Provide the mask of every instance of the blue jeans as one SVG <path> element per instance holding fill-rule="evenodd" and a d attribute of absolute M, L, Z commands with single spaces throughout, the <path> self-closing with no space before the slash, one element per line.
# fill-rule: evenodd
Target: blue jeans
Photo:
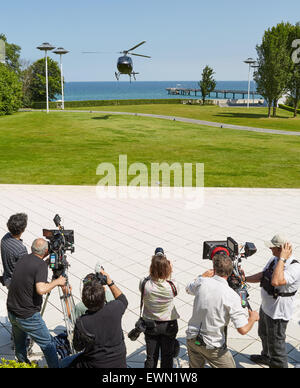
<path fill-rule="evenodd" d="M 82 354 L 80 353 L 78 354 L 69 356 L 60 361 L 60 363 L 59 367 L 63 369 L 64 368 L 69 368 L 69 367 L 73 361 L 74 361 Z"/>
<path fill-rule="evenodd" d="M 44 355 L 47 362 L 49 368 L 59 368 L 58 358 L 55 345 L 42 317 L 40 313 L 35 313 L 31 318 L 25 319 L 18 318 L 10 312 L 8 312 L 8 316 L 10 321 L 12 325 L 12 331 L 15 347 L 15 353 L 19 362 L 31 363 L 27 358 L 26 343 L 27 334 L 33 339 L 35 343 L 39 345 Z"/>

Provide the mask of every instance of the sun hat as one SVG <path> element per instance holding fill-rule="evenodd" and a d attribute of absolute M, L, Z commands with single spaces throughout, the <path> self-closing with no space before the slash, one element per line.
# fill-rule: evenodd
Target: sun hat
<path fill-rule="evenodd" d="M 289 242 L 288 238 L 283 234 L 276 234 L 272 239 L 271 241 L 265 241 L 265 245 L 269 248 L 277 248 L 275 247 L 281 248 L 285 243 Z"/>

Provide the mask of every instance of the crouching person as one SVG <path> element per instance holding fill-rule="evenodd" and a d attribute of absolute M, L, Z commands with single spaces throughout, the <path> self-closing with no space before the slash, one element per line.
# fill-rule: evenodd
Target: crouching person
<path fill-rule="evenodd" d="M 80 368 L 127 368 L 126 361 L 126 348 L 121 324 L 122 318 L 128 305 L 128 300 L 111 279 L 107 273 L 101 270 L 102 275 L 107 276 L 107 285 L 110 289 L 115 299 L 105 305 L 105 290 L 103 285 L 97 280 L 87 281 L 84 285 L 82 293 L 82 301 L 87 308 L 86 314 L 77 319 L 74 332 L 73 346 L 77 352 L 83 352 L 78 355 L 70 357 L 62 361 L 61 367 Z"/>
<path fill-rule="evenodd" d="M 214 368 L 235 368 L 236 364 L 231 353 L 227 347 L 227 329 L 230 319 L 241 336 L 247 334 L 252 328 L 255 322 L 259 320 L 259 316 L 257 312 L 249 311 L 249 317 L 241 305 L 241 300 L 238 294 L 229 287 L 227 280 L 233 270 L 232 261 L 226 254 L 216 254 L 213 259 L 214 270 L 206 273 L 187 286 L 186 292 L 195 296 L 192 319 L 189 321 L 187 333 L 187 343 L 190 368 L 204 368 L 206 361 Z"/>

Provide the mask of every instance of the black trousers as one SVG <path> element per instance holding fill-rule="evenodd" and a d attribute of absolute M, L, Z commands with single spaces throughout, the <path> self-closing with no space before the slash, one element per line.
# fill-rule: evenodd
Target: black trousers
<path fill-rule="evenodd" d="M 288 321 L 280 320 L 275 320 L 271 318 L 260 309 L 260 317 L 258 330 L 258 334 L 261 339 L 263 348 L 262 355 L 268 357 L 270 360 L 270 368 L 288 368 L 288 361 L 286 349 L 286 332 Z"/>
<path fill-rule="evenodd" d="M 173 368 L 173 362 L 175 346 L 175 342 L 176 336 L 178 332 L 178 326 L 177 319 L 173 321 L 161 322 L 156 321 L 156 328 L 153 330 L 146 330 L 145 335 L 147 358 L 145 364 L 145 368 L 149 368 L 153 369 L 157 367 L 160 352 L 161 354 L 161 368 L 169 369 Z"/>

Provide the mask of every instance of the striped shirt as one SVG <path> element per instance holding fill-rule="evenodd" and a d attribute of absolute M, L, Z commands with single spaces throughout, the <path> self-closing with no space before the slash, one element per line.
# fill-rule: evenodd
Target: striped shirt
<path fill-rule="evenodd" d="M 167 281 L 163 280 L 154 281 L 152 280 L 148 280 L 145 286 L 143 302 L 144 302 L 143 318 L 150 320 L 159 321 L 170 321 L 178 319 L 180 317 L 175 307 L 174 302 L 174 295 L 171 286 Z M 178 294 L 179 290 L 178 283 L 172 280 L 176 288 Z M 139 287 L 140 291 L 144 279 L 141 279 Z"/>
<path fill-rule="evenodd" d="M 15 238 L 10 234 L 12 233 L 8 233 L 1 239 L 1 256 L 4 270 L 3 277 L 4 282 L 10 282 L 17 262 L 20 258 L 27 254 L 28 254 L 27 250 L 23 243 L 23 241 Z"/>

